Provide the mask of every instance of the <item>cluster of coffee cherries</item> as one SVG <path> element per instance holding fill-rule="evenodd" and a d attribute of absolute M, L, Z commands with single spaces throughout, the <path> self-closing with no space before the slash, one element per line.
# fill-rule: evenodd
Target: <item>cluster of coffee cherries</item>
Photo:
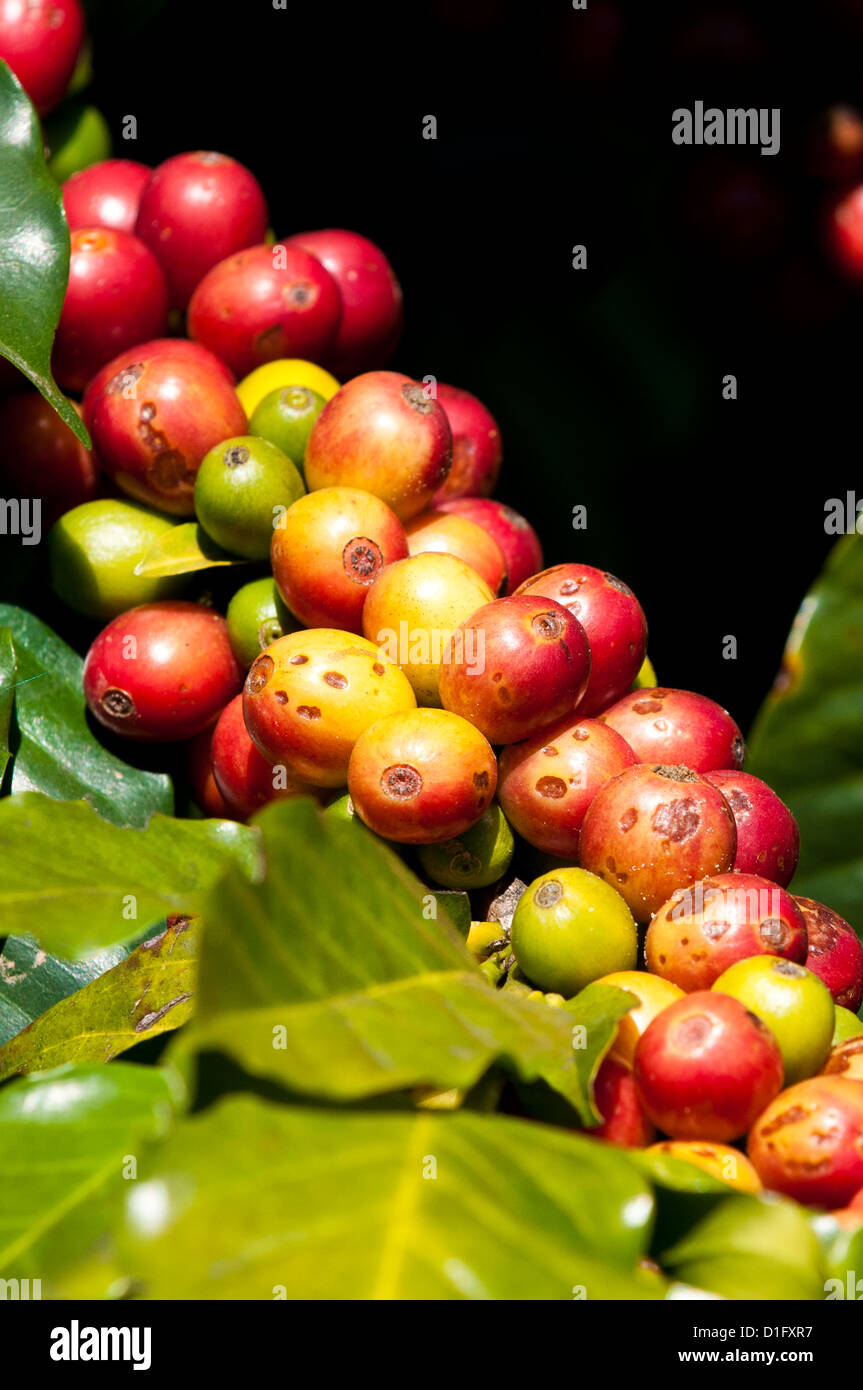
<path fill-rule="evenodd" d="M 599 980 L 629 991 L 634 1001 L 595 1080 L 604 1140 L 669 1149 L 745 1188 L 763 1185 L 859 1221 L 863 1169 L 863 950 L 853 929 L 827 907 L 787 891 L 798 861 L 798 826 L 776 793 L 743 769 L 744 739 L 730 715 L 705 695 L 658 686 L 648 659 L 646 616 L 629 586 L 607 572 L 571 559 L 546 569 L 536 532 L 525 518 L 492 496 L 501 466 L 501 433 L 488 409 L 472 392 L 385 369 L 402 328 L 402 293 L 384 253 L 364 236 L 339 229 L 270 238 L 265 198 L 251 172 L 223 154 L 179 154 L 154 170 L 112 160 L 73 176 L 62 194 L 72 232 L 72 269 L 53 354 L 57 378 L 80 402 L 94 448 L 86 452 L 33 392 L 16 392 L 0 406 L 0 426 L 55 517 L 50 539 L 52 585 L 65 604 L 104 625 L 87 651 L 83 691 L 94 719 L 123 739 L 187 744 L 190 782 L 202 813 L 245 820 L 273 799 L 304 796 L 395 846 L 429 884 L 470 893 L 474 920 L 468 943 L 493 985 L 558 1004 Z M 158 562 L 189 547 L 189 529 L 205 563 L 250 565 L 223 612 L 182 595 L 194 578 Z"/>

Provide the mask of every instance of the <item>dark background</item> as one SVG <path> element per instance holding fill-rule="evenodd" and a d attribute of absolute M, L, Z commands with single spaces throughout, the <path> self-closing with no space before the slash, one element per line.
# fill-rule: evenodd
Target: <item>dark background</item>
<path fill-rule="evenodd" d="M 594 0 L 580 13 L 568 1 L 432 0 L 420 6 L 298 4 L 277 12 L 267 0 L 217 6 L 172 0 L 165 7 L 92 4 L 96 79 L 89 95 L 109 118 L 118 154 L 154 163 L 183 149 L 220 149 L 249 164 L 265 187 L 277 235 L 329 225 L 354 227 L 383 246 L 404 286 L 407 328 L 393 365 L 419 378 L 427 373 L 477 392 L 500 420 L 506 456 L 498 496 L 526 513 L 542 536 L 548 563 L 579 558 L 616 572 L 634 587 L 649 615 L 651 655 L 662 683 L 701 690 L 727 705 L 746 729 L 774 677 L 791 619 L 832 544 L 824 529 L 824 503 L 857 484 L 861 350 L 859 294 L 833 273 L 820 236 L 824 209 L 833 191 L 812 133 L 827 106 L 863 96 L 863 0 L 812 6 L 626 5 Z M 783 148 L 773 159 L 754 150 L 680 149 L 671 142 L 671 112 L 698 99 L 717 106 L 781 106 Z M 722 401 L 722 376 L 737 375 L 739 400 Z M 572 530 L 572 507 L 588 506 L 588 531 Z M 137 116 L 137 142 L 121 140 L 123 116 Z M 588 270 L 570 268 L 575 243 L 587 246 Z M 437 116 L 438 140 L 422 139 L 422 121 Z M 722 659 L 725 636 L 737 637 L 738 659 Z"/>

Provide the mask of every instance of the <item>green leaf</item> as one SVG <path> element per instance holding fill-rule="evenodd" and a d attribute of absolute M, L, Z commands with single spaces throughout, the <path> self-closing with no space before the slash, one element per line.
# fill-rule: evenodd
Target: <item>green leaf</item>
<path fill-rule="evenodd" d="M 232 1098 L 179 1125 L 155 1157 L 149 1180 L 128 1186 L 122 1260 L 127 1276 L 142 1282 L 143 1298 L 226 1299 L 491 1299 L 660 1298 L 665 1290 L 661 1279 L 636 1267 L 649 1235 L 653 1207 L 648 1189 L 623 1156 L 582 1137 L 517 1120 L 460 1113 L 451 1115 L 338 1113 L 271 1105 L 249 1097 Z"/>
<path fill-rule="evenodd" d="M 56 802 L 37 793 L 25 793 L 0 800 L 0 920 L 11 934 L 34 936 L 45 949 L 69 959 L 129 940 L 148 925 L 172 914 L 196 915 L 207 892 L 231 864 L 238 866 L 237 878 L 255 871 L 259 846 L 255 830 L 232 821 L 208 820 L 188 821 L 155 815 L 144 830 L 119 828 L 103 820 L 84 802 Z"/>
<path fill-rule="evenodd" d="M 52 377 L 50 363 L 53 337 L 61 312 L 69 270 L 70 243 L 60 189 L 46 166 L 40 122 L 25 92 L 5 62 L 0 59 L 0 284 L 0 352 L 30 379 L 87 448 L 90 444 L 88 433 L 73 406 L 59 390 Z"/>
<path fill-rule="evenodd" d="M 863 1292 L 863 1225 L 851 1231 L 837 1226 L 836 1232 L 828 1242 L 825 1254 L 825 1298 L 831 1301 L 851 1298 L 857 1301 Z M 828 1222 L 832 1218 L 826 1216 L 815 1219 L 819 1222 Z M 838 1281 L 828 1286 L 828 1280 Z"/>
<path fill-rule="evenodd" d="M 0 633 L 0 785 L 3 780 L 10 756 L 9 745 L 9 736 L 14 697 L 14 689 L 16 678 L 16 662 L 11 633 L 8 628 L 1 628 Z"/>
<path fill-rule="evenodd" d="M 824 1271 L 818 1239 L 801 1207 L 771 1194 L 759 1196 L 735 1194 L 712 1204 L 706 1214 L 671 1248 L 658 1256 L 663 1270 L 678 1281 L 733 1299 L 810 1300 L 823 1298 Z"/>
<path fill-rule="evenodd" d="M 33 938 L 13 936 L 6 940 L 0 953 L 0 1047 L 61 1000 L 83 988 L 126 957 L 128 950 L 125 946 L 114 947 L 73 962 L 46 953 Z"/>
<path fill-rule="evenodd" d="M 202 911 L 207 925 L 202 951 L 199 1002 L 193 1026 L 178 1039 L 171 1056 L 180 1067 L 201 1053 L 223 1053 L 254 1075 L 277 1083 L 296 1094 L 343 1102 L 420 1087 L 469 1089 L 496 1063 L 526 1082 L 542 1081 L 565 1099 L 586 1124 L 593 1121 L 588 1082 L 599 1048 L 610 1046 L 617 1018 L 636 1001 L 622 991 L 600 991 L 592 1013 L 576 1016 L 590 1042 L 578 1039 L 588 1061 L 574 1049 L 572 1013 L 493 989 L 448 921 L 427 917 L 429 896 L 398 859 L 363 828 L 323 817 L 309 800 L 274 804 L 256 820 L 263 838 L 266 872 L 256 885 L 232 870 L 213 890 Z"/>
<path fill-rule="evenodd" d="M 78 991 L 54 1005 L 0 1049 L 0 1081 L 14 1074 L 43 1070 L 67 1062 L 107 1062 L 138 1043 L 180 1026 L 191 1017 L 196 979 L 200 927 L 187 918 L 174 919 L 163 933 L 137 947 L 123 960 Z"/>
<path fill-rule="evenodd" d="M 0 1090 L 0 1278 L 54 1279 L 83 1253 L 104 1227 L 107 1194 L 126 1188 L 123 1171 L 129 1157 L 137 1158 L 142 1139 L 164 1133 L 181 1101 L 175 1079 L 161 1069 L 124 1064 L 113 1067 L 98 1065 L 67 1066 L 15 1080 Z"/>
<path fill-rule="evenodd" d="M 213 542 L 198 523 L 192 521 L 179 524 L 162 535 L 150 548 L 134 569 L 134 575 L 153 577 L 178 575 L 220 566 L 236 565 L 248 562 L 227 552 Z"/>
<path fill-rule="evenodd" d="M 827 903 L 863 933 L 863 642 L 863 537 L 849 534 L 836 545 L 821 576 L 803 602 L 790 634 L 777 684 L 763 706 L 750 737 L 747 769 L 767 781 L 787 803 L 799 822 L 802 849 L 793 891 Z"/>
<path fill-rule="evenodd" d="M 455 927 L 462 938 L 466 940 L 469 932 L 472 918 L 470 899 L 466 892 L 455 890 L 444 890 L 430 888 L 426 890 L 427 895 L 433 897 Z"/>
<path fill-rule="evenodd" d="M 35 790 L 61 800 L 85 799 L 105 818 L 121 825 L 144 825 L 154 811 L 170 812 L 174 801 L 169 777 L 129 766 L 104 748 L 91 730 L 86 717 L 82 686 L 83 663 L 79 656 L 38 619 L 21 608 L 0 604 L 0 625 L 10 627 L 16 654 L 15 717 L 21 743 L 14 755 L 11 791 Z"/>

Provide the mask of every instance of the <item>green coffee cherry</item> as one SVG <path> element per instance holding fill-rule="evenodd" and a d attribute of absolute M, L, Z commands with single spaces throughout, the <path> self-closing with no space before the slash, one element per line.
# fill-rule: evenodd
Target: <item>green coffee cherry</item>
<path fill-rule="evenodd" d="M 229 552 L 251 560 L 268 560 L 274 525 L 295 500 L 305 493 L 304 483 L 296 467 L 282 450 L 265 439 L 249 435 L 227 439 L 209 451 L 202 461 L 195 484 L 194 501 L 198 521 L 212 540 Z"/>
<path fill-rule="evenodd" d="M 785 1085 L 789 1086 L 815 1075 L 820 1069 L 829 1054 L 835 1023 L 835 1005 L 830 993 L 819 977 L 803 966 L 783 958 L 757 954 L 737 962 L 721 974 L 712 986 L 713 990 L 734 997 L 771 1029 L 779 1045 L 785 1068 Z"/>
<path fill-rule="evenodd" d="M 849 1009 L 839 1005 L 835 1005 L 835 1013 L 834 1030 L 831 1045 L 831 1050 L 843 1042 L 854 1037 L 863 1036 L 863 1021 Z"/>
<path fill-rule="evenodd" d="M 262 399 L 253 412 L 249 422 L 249 434 L 260 436 L 280 448 L 302 473 L 307 442 L 316 419 L 326 404 L 325 398 L 308 387 L 296 385 L 274 389 Z"/>
<path fill-rule="evenodd" d="M 266 577 L 245 584 L 236 591 L 229 603 L 226 615 L 229 640 L 237 660 L 247 669 L 261 652 L 280 637 L 298 629 L 298 625 L 284 604 L 272 578 Z"/>
<path fill-rule="evenodd" d="M 514 841 L 511 829 L 499 806 L 493 802 L 478 822 L 456 839 L 419 848 L 419 859 L 425 873 L 436 883 L 447 888 L 469 890 L 487 886 L 497 881 L 508 869 L 514 850 Z"/>
<path fill-rule="evenodd" d="M 57 182 L 63 182 L 75 173 L 110 157 L 112 150 L 110 130 L 105 119 L 97 108 L 82 101 L 72 101 L 65 104 L 45 122 L 45 139 L 49 150 L 48 167 Z"/>
<path fill-rule="evenodd" d="M 591 982 L 614 971 L 635 969 L 638 945 L 635 921 L 626 903 L 614 888 L 592 873 L 579 868 L 563 867 L 536 878 L 519 900 L 512 920 L 511 943 L 518 965 L 534 987 L 570 998 Z"/>
<path fill-rule="evenodd" d="M 140 577 L 134 574 L 135 567 L 152 545 L 176 525 L 176 521 L 135 502 L 117 499 L 98 499 L 81 504 L 63 515 L 52 527 L 48 538 L 50 578 L 53 589 L 68 606 L 89 617 L 109 619 L 135 606 L 174 596 L 182 589 L 184 576 Z"/>

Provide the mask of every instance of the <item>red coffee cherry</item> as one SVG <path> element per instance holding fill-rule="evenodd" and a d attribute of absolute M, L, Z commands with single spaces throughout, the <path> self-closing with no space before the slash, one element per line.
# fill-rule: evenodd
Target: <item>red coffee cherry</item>
<path fill-rule="evenodd" d="M 70 231 L 94 227 L 110 228 L 128 233 L 134 233 L 141 197 L 152 173 L 150 166 L 132 160 L 108 159 L 72 174 L 62 186 L 63 203 Z"/>

